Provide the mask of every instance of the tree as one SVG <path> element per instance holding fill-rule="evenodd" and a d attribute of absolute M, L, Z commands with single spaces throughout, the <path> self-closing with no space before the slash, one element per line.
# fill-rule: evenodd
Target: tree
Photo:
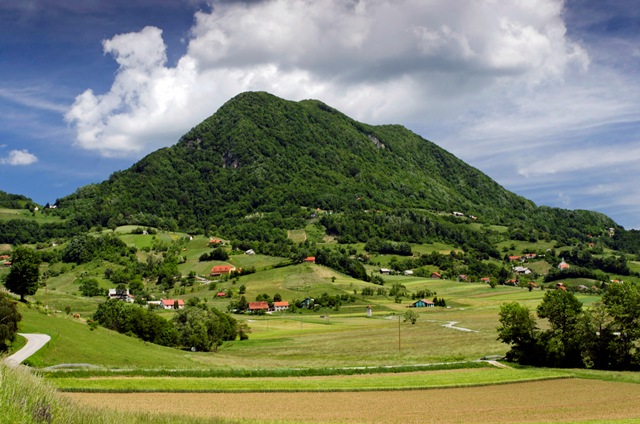
<path fill-rule="evenodd" d="M 416 323 L 419 316 L 415 311 L 411 310 L 407 310 L 404 315 L 404 322 L 410 321 L 412 325 Z"/>
<path fill-rule="evenodd" d="M 238 335 L 238 329 L 237 322 L 234 318 L 215 309 L 208 309 L 197 307 L 188 307 L 177 312 L 173 319 L 180 336 L 182 346 L 189 348 L 194 348 L 200 351 L 216 351 L 218 346 L 224 341 L 231 341 L 236 339 Z M 242 331 L 246 333 L 246 329 Z"/>
<path fill-rule="evenodd" d="M 575 366 L 582 367 L 581 340 L 577 325 L 582 316 L 582 304 L 573 293 L 562 290 L 550 290 L 545 293 L 542 303 L 538 306 L 537 311 L 539 317 L 548 319 L 551 328 L 543 333 L 543 338 L 547 360 L 547 365 L 569 367 Z"/>
<path fill-rule="evenodd" d="M 12 264 L 11 269 L 5 280 L 5 285 L 7 289 L 21 296 L 21 301 L 24 302 L 26 295 L 34 295 L 38 289 L 39 283 L 39 266 L 41 262 L 39 255 L 34 250 L 24 247 L 17 247 L 12 254 Z"/>
<path fill-rule="evenodd" d="M 538 329 L 534 318 L 531 312 L 527 307 L 514 302 L 501 305 L 499 316 L 500 327 L 497 328 L 499 340 L 512 346 L 506 356 L 508 361 L 515 361 L 524 364 L 534 364 L 536 360 L 535 355 L 537 340 L 537 333 Z"/>
<path fill-rule="evenodd" d="M 602 300 L 607 312 L 612 320 L 606 327 L 604 334 L 611 333 L 617 335 L 608 342 L 609 354 L 612 360 L 611 367 L 617 369 L 630 369 L 640 367 L 640 350 L 637 346 L 637 342 L 640 338 L 640 290 L 636 284 L 625 282 L 610 284 Z"/>
<path fill-rule="evenodd" d="M 18 311 L 16 303 L 5 294 L 0 292 L 0 352 L 7 351 L 9 344 L 13 341 L 18 330 L 18 324 L 22 317 Z"/>
<path fill-rule="evenodd" d="M 79 285 L 79 289 L 82 295 L 89 297 L 97 296 L 101 296 L 105 295 L 105 290 L 100 288 L 97 279 L 93 278 L 81 278 Z"/>

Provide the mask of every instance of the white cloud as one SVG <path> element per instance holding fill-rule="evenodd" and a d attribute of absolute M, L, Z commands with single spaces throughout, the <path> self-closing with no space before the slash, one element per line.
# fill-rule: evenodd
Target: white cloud
<path fill-rule="evenodd" d="M 215 4 L 213 12 L 197 12 L 186 54 L 172 67 L 167 66 L 165 46 L 160 28 L 148 27 L 137 33 L 121 34 L 103 42 L 104 51 L 114 57 L 120 67 L 111 89 L 102 95 L 88 90 L 77 97 L 66 118 L 77 132 L 77 144 L 83 148 L 97 150 L 106 156 L 140 154 L 175 142 L 180 135 L 216 110 L 226 100 L 244 90 L 264 90 L 289 99 L 318 98 L 359 119 L 375 122 L 402 122 L 421 121 L 436 122 L 456 116 L 498 96 L 509 96 L 513 90 L 504 87 L 537 87 L 562 80 L 568 68 L 586 69 L 589 57 L 581 47 L 567 38 L 562 16 L 562 2 L 555 0 L 536 0 L 517 2 L 506 0 L 483 1 L 405 0 L 315 1 L 274 0 L 254 3 L 239 2 Z"/>
<path fill-rule="evenodd" d="M 23 166 L 30 165 L 38 161 L 38 158 L 34 155 L 30 153 L 25 149 L 23 150 L 11 150 L 8 155 L 8 156 L 4 158 L 0 158 L 0 164 L 6 165 L 17 166 Z"/>

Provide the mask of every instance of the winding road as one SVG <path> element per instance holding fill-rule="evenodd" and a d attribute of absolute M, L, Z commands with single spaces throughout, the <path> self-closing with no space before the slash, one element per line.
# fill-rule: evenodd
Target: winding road
<path fill-rule="evenodd" d="M 52 338 L 48 335 L 44 334 L 31 334 L 19 333 L 19 335 L 24 337 L 28 340 L 25 346 L 17 352 L 10 356 L 5 359 L 5 363 L 11 366 L 16 366 L 20 364 L 35 353 L 45 345 Z"/>

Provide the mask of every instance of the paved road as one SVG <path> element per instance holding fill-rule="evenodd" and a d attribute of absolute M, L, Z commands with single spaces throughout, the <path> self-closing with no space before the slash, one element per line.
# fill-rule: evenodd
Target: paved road
<path fill-rule="evenodd" d="M 30 334 L 18 333 L 27 339 L 27 342 L 25 346 L 17 352 L 10 356 L 5 359 L 6 363 L 11 366 L 16 366 L 20 364 L 35 353 L 45 345 L 51 338 L 49 335 L 43 334 Z"/>

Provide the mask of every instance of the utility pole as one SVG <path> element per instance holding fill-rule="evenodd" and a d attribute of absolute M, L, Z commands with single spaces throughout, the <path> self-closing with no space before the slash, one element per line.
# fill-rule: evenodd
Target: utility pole
<path fill-rule="evenodd" d="M 401 350 L 401 331 L 400 333 L 401 327 L 401 318 L 399 314 L 398 317 L 398 347 L 399 353 Z"/>

